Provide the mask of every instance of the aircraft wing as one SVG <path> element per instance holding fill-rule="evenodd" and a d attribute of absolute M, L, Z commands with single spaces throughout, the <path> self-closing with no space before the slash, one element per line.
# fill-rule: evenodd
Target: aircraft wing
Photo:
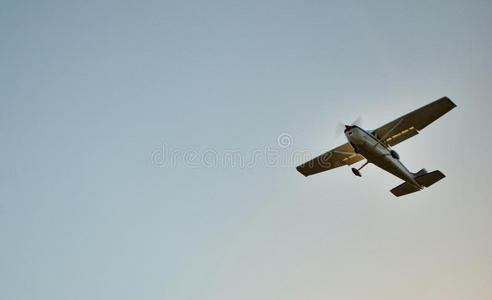
<path fill-rule="evenodd" d="M 447 96 L 437 100 L 384 125 L 376 129 L 375 132 L 376 136 L 386 145 L 393 146 L 417 134 L 421 130 L 431 123 L 436 120 L 456 106 Z"/>
<path fill-rule="evenodd" d="M 353 148 L 348 142 L 327 152 L 303 164 L 296 167 L 299 172 L 305 176 L 311 175 L 325 171 L 345 165 L 350 165 L 365 158 L 361 155 L 356 153 Z"/>

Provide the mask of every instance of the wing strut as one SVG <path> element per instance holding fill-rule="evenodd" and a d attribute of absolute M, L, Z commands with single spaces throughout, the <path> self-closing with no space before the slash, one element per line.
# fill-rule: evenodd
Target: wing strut
<path fill-rule="evenodd" d="M 405 119 L 401 118 L 390 130 L 386 133 L 385 134 L 379 141 L 380 143 L 386 139 L 389 135 L 390 134 L 392 133 L 394 129 L 400 125 L 403 121 Z"/>

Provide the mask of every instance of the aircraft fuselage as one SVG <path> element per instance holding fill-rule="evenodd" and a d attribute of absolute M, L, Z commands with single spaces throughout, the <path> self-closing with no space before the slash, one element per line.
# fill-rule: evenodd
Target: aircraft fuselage
<path fill-rule="evenodd" d="M 391 150 L 379 141 L 377 137 L 357 126 L 351 126 L 345 133 L 347 139 L 357 152 L 364 156 L 369 162 L 394 175 L 411 184 L 421 189 L 421 185 L 417 183 L 414 178 L 414 174 L 407 169 L 399 160 L 391 155 Z"/>

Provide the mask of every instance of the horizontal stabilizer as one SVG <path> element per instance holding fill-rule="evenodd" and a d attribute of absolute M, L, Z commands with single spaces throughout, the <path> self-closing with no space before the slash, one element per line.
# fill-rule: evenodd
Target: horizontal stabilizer
<path fill-rule="evenodd" d="M 419 176 L 415 177 L 415 179 L 419 184 L 423 186 L 428 187 L 445 177 L 445 175 L 438 170 Z"/>
<path fill-rule="evenodd" d="M 415 174 L 415 181 L 423 187 L 428 187 L 445 177 L 445 175 L 438 170 L 428 173 L 423 169 Z M 421 190 L 421 188 L 419 188 L 414 185 L 407 182 L 404 182 L 390 191 L 397 197 L 409 194 Z"/>
<path fill-rule="evenodd" d="M 392 193 L 397 197 L 416 192 L 420 190 L 419 188 L 407 182 L 404 182 L 404 183 L 392 189 L 391 192 Z"/>

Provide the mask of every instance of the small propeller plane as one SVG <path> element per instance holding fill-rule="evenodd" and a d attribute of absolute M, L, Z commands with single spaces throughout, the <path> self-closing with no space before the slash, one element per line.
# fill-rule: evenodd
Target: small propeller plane
<path fill-rule="evenodd" d="M 380 127 L 374 130 L 367 131 L 356 125 L 345 125 L 344 133 L 348 142 L 329 151 L 295 168 L 302 174 L 308 176 L 339 167 L 345 165 L 351 165 L 364 159 L 367 161 L 359 168 L 352 168 L 352 172 L 357 176 L 361 176 L 360 170 L 368 164 L 371 163 L 396 176 L 405 181 L 405 182 L 392 189 L 391 193 L 398 197 L 418 191 L 430 186 L 446 176 L 438 170 L 429 173 L 424 169 L 414 173 L 410 172 L 401 162 L 398 153 L 391 148 L 401 142 L 416 135 L 424 128 L 457 106 L 447 97 L 443 97 Z"/>

